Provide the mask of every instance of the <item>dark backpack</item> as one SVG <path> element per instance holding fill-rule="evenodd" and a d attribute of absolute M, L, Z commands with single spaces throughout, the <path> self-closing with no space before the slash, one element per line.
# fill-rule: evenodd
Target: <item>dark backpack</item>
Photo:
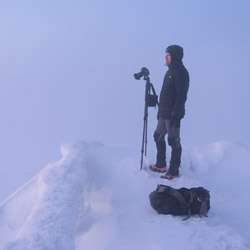
<path fill-rule="evenodd" d="M 183 220 L 190 218 L 191 214 L 198 214 L 201 216 L 207 216 L 207 213 L 210 208 L 210 198 L 209 191 L 201 187 L 188 189 L 186 188 L 175 189 L 169 186 L 162 185 L 158 185 L 156 190 L 150 193 L 149 197 L 151 206 L 160 214 L 184 215 L 188 215 L 189 216 Z"/>

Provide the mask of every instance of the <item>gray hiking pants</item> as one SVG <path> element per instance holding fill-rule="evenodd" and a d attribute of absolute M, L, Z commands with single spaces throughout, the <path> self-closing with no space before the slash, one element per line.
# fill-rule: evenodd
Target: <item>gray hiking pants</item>
<path fill-rule="evenodd" d="M 180 128 L 176 128 L 170 125 L 170 119 L 167 119 L 159 118 L 157 126 L 155 132 L 156 133 L 159 135 L 158 139 L 159 141 L 163 139 L 164 139 L 165 135 L 168 134 L 168 139 L 171 138 L 175 138 L 175 140 L 180 140 Z"/>
<path fill-rule="evenodd" d="M 168 134 L 168 141 L 169 147 L 170 145 L 172 149 L 170 163 L 170 169 L 173 170 L 178 170 L 179 166 L 180 166 L 182 149 L 180 141 L 180 127 L 178 128 L 175 127 L 170 125 L 170 120 L 168 119 L 159 118 L 157 126 L 154 135 L 154 139 L 156 143 L 157 151 L 157 159 L 156 166 L 161 167 L 167 166 L 166 165 L 166 148 L 165 135 Z"/>

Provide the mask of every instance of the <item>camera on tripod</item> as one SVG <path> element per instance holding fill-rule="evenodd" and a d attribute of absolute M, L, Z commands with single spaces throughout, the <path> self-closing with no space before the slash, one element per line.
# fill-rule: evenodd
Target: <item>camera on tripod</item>
<path fill-rule="evenodd" d="M 149 70 L 145 67 L 143 67 L 139 73 L 135 73 L 134 76 L 134 77 L 136 80 L 140 80 L 143 76 L 144 78 L 142 79 L 146 80 L 145 97 L 144 117 L 143 120 L 144 120 L 143 131 L 142 145 L 141 154 L 141 168 L 139 169 L 142 169 L 143 161 L 143 155 L 145 151 L 145 157 L 147 153 L 147 137 L 148 117 L 148 107 L 156 107 L 158 104 L 158 96 L 157 96 L 154 88 L 152 83 L 150 83 L 150 81 L 149 74 L 150 74 Z M 151 92 L 152 90 L 152 94 Z"/>
<path fill-rule="evenodd" d="M 148 69 L 145 67 L 143 67 L 139 73 L 135 73 L 134 76 L 134 77 L 136 80 L 140 80 L 141 76 L 142 78 L 143 76 L 145 81 L 145 78 L 149 76 L 149 74 L 150 74 Z"/>
<path fill-rule="evenodd" d="M 139 73 L 135 73 L 134 76 L 134 77 L 136 80 L 140 80 L 143 77 L 144 80 L 146 80 L 146 92 L 145 96 L 146 106 L 149 107 L 156 107 L 156 106 L 158 103 L 158 96 L 157 96 L 154 88 L 152 83 L 150 83 L 150 81 L 149 77 L 150 73 L 148 69 L 145 67 L 143 67 Z M 153 93 L 152 95 L 151 93 L 151 89 Z"/>

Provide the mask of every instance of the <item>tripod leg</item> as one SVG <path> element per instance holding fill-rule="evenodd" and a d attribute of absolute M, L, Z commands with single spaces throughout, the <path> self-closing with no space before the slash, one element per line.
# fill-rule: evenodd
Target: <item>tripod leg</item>
<path fill-rule="evenodd" d="M 147 154 L 147 132 L 148 124 L 148 120 L 146 117 L 145 124 L 145 157 Z"/>
<path fill-rule="evenodd" d="M 147 137 L 147 122 L 148 114 L 147 97 L 149 96 L 150 92 L 150 85 L 149 76 L 147 79 L 145 91 L 145 102 L 144 113 L 144 117 L 143 134 L 142 142 L 141 159 L 141 168 L 139 169 L 142 169 L 143 161 L 143 157 L 144 149 L 145 147 L 145 156 L 146 154 Z"/>
<path fill-rule="evenodd" d="M 140 170 L 142 170 L 143 162 L 144 147 L 145 140 L 145 136 L 146 122 L 145 118 L 144 118 L 143 133 L 142 142 L 141 157 L 141 165 Z"/>

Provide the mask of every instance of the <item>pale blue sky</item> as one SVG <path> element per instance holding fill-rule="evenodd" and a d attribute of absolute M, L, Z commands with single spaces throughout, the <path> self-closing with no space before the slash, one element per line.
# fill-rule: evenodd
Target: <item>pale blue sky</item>
<path fill-rule="evenodd" d="M 196 0 L 186 1 L 149 0 L 143 1 L 61 1 L 46 0 L 40 1 L 5 1 L 0 2 L 0 90 L 1 138 L 0 144 L 1 156 L 0 177 L 3 183 L 9 176 L 26 174 L 27 179 L 50 161 L 60 158 L 60 146 L 61 142 L 83 139 L 97 140 L 109 145 L 135 147 L 140 152 L 143 120 L 144 96 L 145 82 L 134 80 L 133 74 L 144 66 L 149 67 L 151 80 L 159 94 L 166 69 L 164 65 L 165 49 L 169 44 L 179 44 L 184 47 L 184 63 L 189 71 L 191 81 L 187 104 L 187 112 L 182 124 L 182 140 L 184 146 L 207 144 L 221 140 L 232 140 L 249 145 L 250 137 L 249 129 L 250 125 L 249 113 L 250 101 L 249 73 L 250 41 L 249 27 L 250 21 L 250 2 L 246 0 L 234 1 L 200 1 Z M 154 148 L 152 134 L 156 124 L 156 111 L 151 108 L 149 119 L 149 147 Z"/>

